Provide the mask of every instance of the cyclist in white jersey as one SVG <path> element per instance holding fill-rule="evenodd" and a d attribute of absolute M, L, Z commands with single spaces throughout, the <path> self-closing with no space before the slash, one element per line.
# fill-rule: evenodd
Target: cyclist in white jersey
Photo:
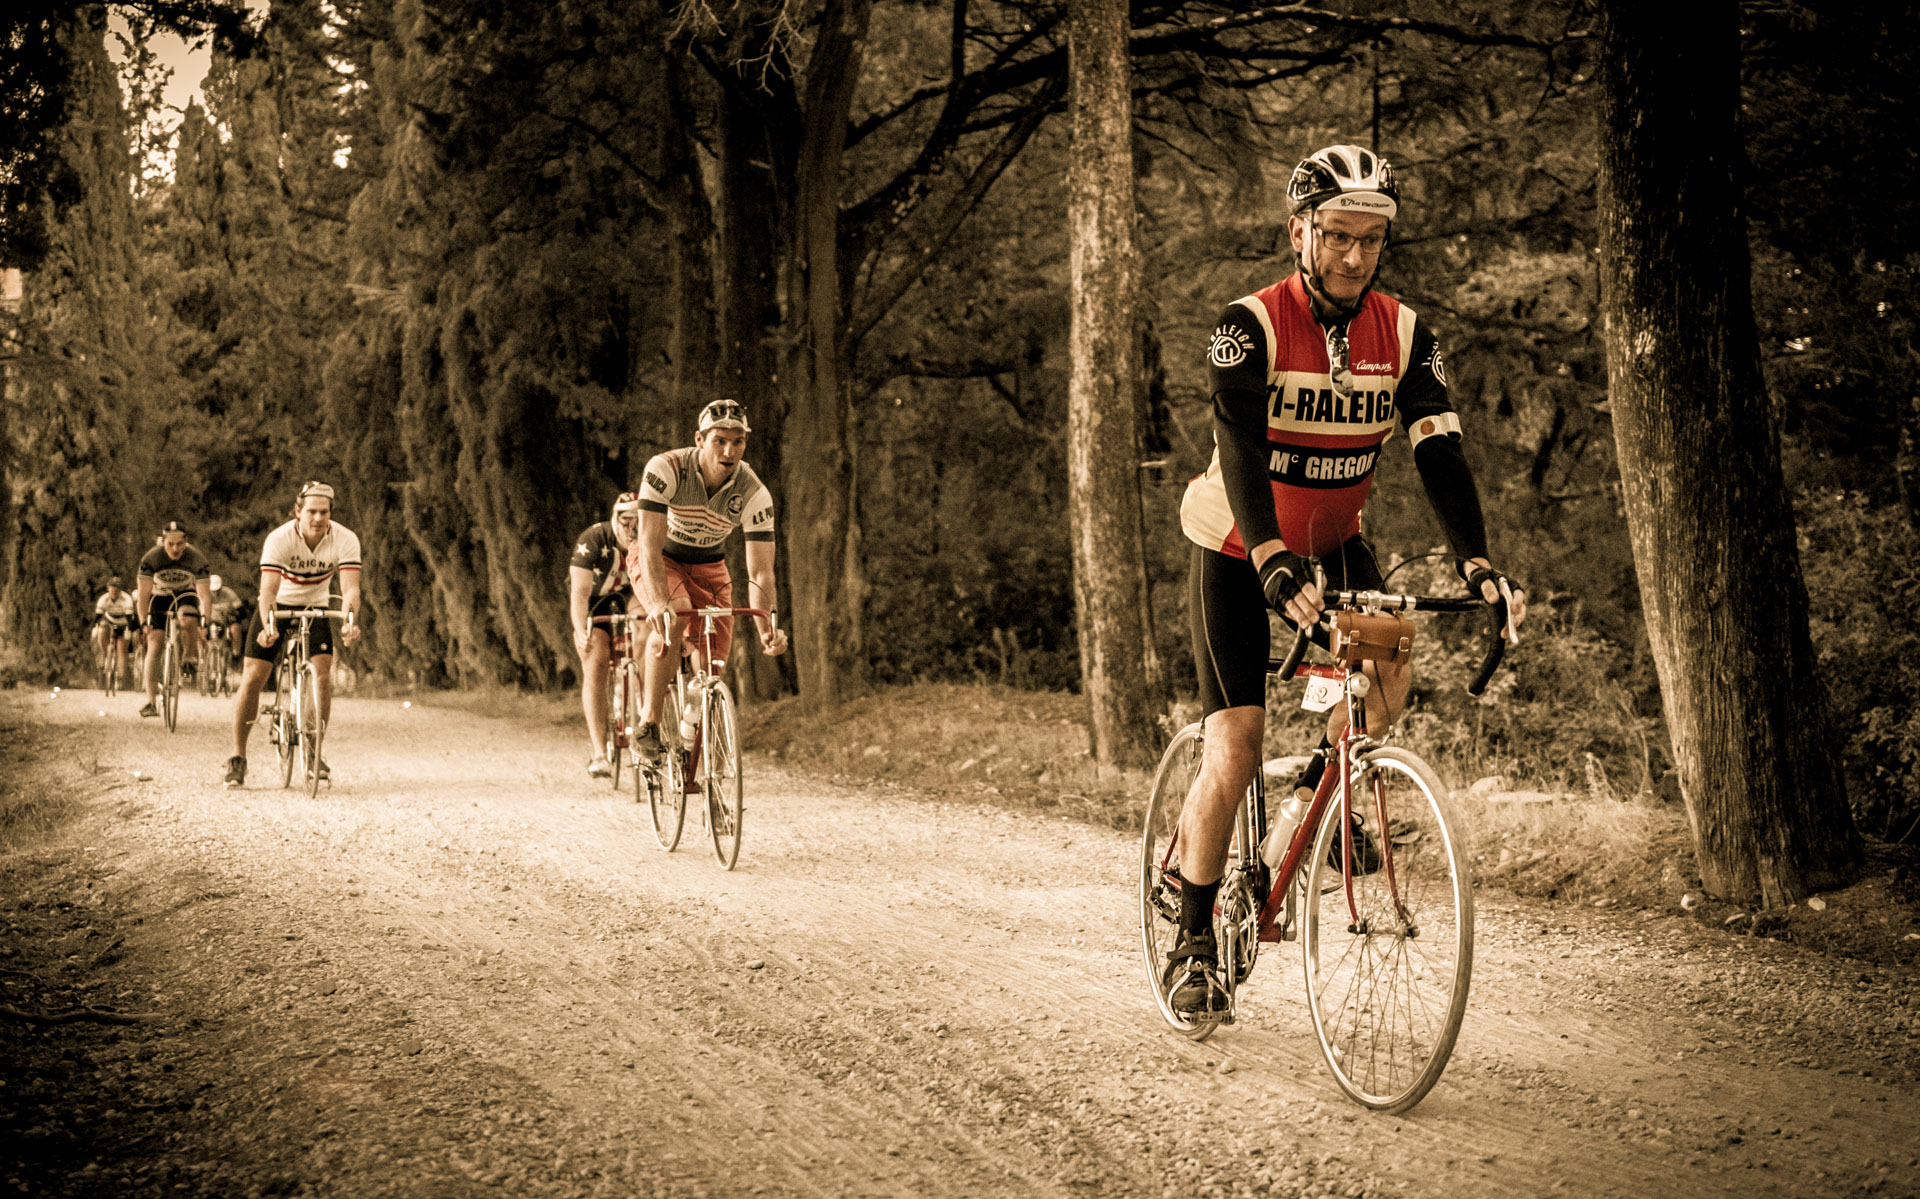
<path fill-rule="evenodd" d="M 132 595 L 123 590 L 121 577 L 114 576 L 109 579 L 106 591 L 96 600 L 95 609 L 96 622 L 92 632 L 92 639 L 97 651 L 105 652 L 110 639 L 115 649 L 117 675 L 125 677 L 128 661 L 128 648 L 132 623 L 136 615 L 136 605 Z"/>
<path fill-rule="evenodd" d="M 232 789 L 245 783 L 247 740 L 258 713 L 259 698 L 282 648 L 281 633 L 273 613 L 276 607 L 327 606 L 331 583 L 338 576 L 342 607 L 349 615 L 356 613 L 360 602 L 362 562 L 358 536 L 330 519 L 335 490 L 325 483 L 310 482 L 302 486 L 290 521 L 270 532 L 262 550 L 259 601 L 247 627 L 243 675 L 234 717 L 235 753 L 227 762 L 226 785 Z M 320 619 L 311 624 L 306 648 L 316 669 L 320 719 L 324 724 L 330 716 L 334 621 Z M 345 624 L 340 634 L 349 646 L 360 640 L 358 625 Z M 323 757 L 318 767 L 322 779 L 330 773 Z"/>
<path fill-rule="evenodd" d="M 742 405 L 730 399 L 709 403 L 699 414 L 695 446 L 660 453 L 647 463 L 639 493 L 640 531 L 628 551 L 627 573 L 636 594 L 636 606 L 647 613 L 651 625 L 642 658 L 645 680 L 641 722 L 634 735 L 641 753 L 656 756 L 665 746 L 657 723 L 668 685 L 675 674 L 690 618 L 683 614 L 698 606 L 733 607 L 732 581 L 724 556 L 724 541 L 737 528 L 743 528 L 750 592 L 749 606 L 772 611 L 775 603 L 774 511 L 769 491 L 743 459 L 749 428 Z M 785 653 L 789 638 L 765 618 L 755 618 L 764 651 L 769 657 Z M 716 655 L 724 660 L 731 642 L 732 617 L 716 620 Z"/>

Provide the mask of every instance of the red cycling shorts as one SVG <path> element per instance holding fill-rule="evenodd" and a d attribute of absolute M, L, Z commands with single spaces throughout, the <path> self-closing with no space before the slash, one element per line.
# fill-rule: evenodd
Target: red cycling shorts
<path fill-rule="evenodd" d="M 676 607 L 681 598 L 687 599 L 692 607 L 732 607 L 731 573 L 724 560 L 690 565 L 663 555 L 669 597 Z M 734 618 L 729 616 L 715 619 L 713 657 L 723 662 L 729 655 Z M 704 621 L 696 618 L 689 621 L 685 639 L 697 647 L 702 646 Z"/>

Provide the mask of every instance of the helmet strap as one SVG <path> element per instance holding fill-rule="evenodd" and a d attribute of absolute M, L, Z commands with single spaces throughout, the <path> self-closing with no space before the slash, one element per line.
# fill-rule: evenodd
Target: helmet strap
<path fill-rule="evenodd" d="M 1359 314 L 1378 277 L 1379 261 L 1375 262 L 1374 269 L 1361 293 L 1350 303 L 1339 301 L 1327 292 L 1315 267 L 1315 247 L 1318 230 L 1313 218 L 1318 209 L 1309 209 L 1307 215 L 1300 270 L 1316 315 L 1324 317 L 1322 324 L 1344 326 Z M 1389 221 L 1386 232 L 1390 235 L 1391 225 Z"/>

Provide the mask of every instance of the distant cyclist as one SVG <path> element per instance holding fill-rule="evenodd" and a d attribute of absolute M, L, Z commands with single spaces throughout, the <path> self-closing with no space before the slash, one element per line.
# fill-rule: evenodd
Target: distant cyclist
<path fill-rule="evenodd" d="M 137 614 L 134 597 L 122 589 L 122 578 L 116 575 L 108 580 L 106 591 L 97 598 L 94 610 L 96 621 L 90 634 L 97 653 L 105 653 L 110 643 L 114 649 L 116 678 L 125 678 L 128 661 L 128 648 L 131 635 L 131 625 Z"/>
<path fill-rule="evenodd" d="M 645 683 L 641 722 L 635 737 L 637 751 L 656 757 L 665 746 L 658 725 L 667 687 L 677 669 L 689 619 L 683 614 L 696 607 L 733 606 L 732 579 L 724 557 L 724 541 L 736 528 L 743 528 L 750 589 L 759 602 L 741 605 L 773 610 L 775 594 L 774 509 L 770 493 L 743 457 L 750 430 L 743 407 L 733 400 L 718 400 L 701 409 L 694 446 L 658 454 L 647 463 L 639 494 L 640 534 L 628 553 L 628 575 L 650 623 L 646 650 L 642 655 Z M 789 638 L 764 618 L 755 618 L 766 655 L 784 654 Z M 716 651 L 723 658 L 729 650 L 733 621 L 729 616 L 716 621 Z"/>
<path fill-rule="evenodd" d="M 1165 969 L 1172 1006 L 1188 1014 L 1210 1010 L 1224 991 L 1219 982 L 1212 916 L 1236 809 L 1261 762 L 1271 607 L 1296 629 L 1317 620 L 1323 606 L 1311 559 L 1324 564 L 1328 589 L 1379 589 L 1385 584 L 1359 523 L 1382 444 L 1398 428 L 1405 429 L 1417 471 L 1471 589 L 1490 603 L 1509 595 L 1513 628 L 1525 617 L 1524 594 L 1490 564 L 1478 491 L 1460 445 L 1461 425 L 1449 399 L 1442 353 L 1430 328 L 1409 308 L 1373 290 L 1379 260 L 1399 204 L 1389 163 L 1365 148 L 1336 144 L 1300 161 L 1288 183 L 1290 241 L 1300 263 L 1296 274 L 1228 305 L 1211 337 L 1208 354 L 1215 451 L 1207 470 L 1190 483 L 1182 503 L 1182 527 L 1192 545 L 1189 608 L 1205 725 L 1203 761 L 1183 807 L 1179 828 L 1182 931 Z M 1410 668 L 1369 661 L 1368 727 L 1383 730 L 1399 715 L 1410 685 Z M 1344 726 L 1344 706 L 1334 707 L 1321 748 L 1294 786 L 1312 792 L 1324 771 L 1325 751 Z M 1379 849 L 1363 840 L 1356 850 L 1357 870 L 1378 869 Z"/>
<path fill-rule="evenodd" d="M 594 524 L 580 534 L 569 567 L 569 595 L 573 642 L 583 667 L 582 702 L 592 751 L 587 770 L 592 777 L 608 777 L 612 768 L 605 755 L 610 685 L 611 632 L 608 625 L 592 623 L 596 618 L 626 613 L 633 593 L 626 573 L 626 556 L 639 531 L 640 496 L 629 491 L 616 498 L 609 520 Z"/>
<path fill-rule="evenodd" d="M 242 623 L 245 617 L 244 606 L 232 587 L 226 586 L 221 575 L 212 574 L 209 581 L 211 596 L 209 631 L 213 643 L 231 659 L 238 639 L 235 632 L 235 626 Z"/>
<path fill-rule="evenodd" d="M 205 556 L 189 542 L 188 532 L 179 521 L 167 523 L 157 544 L 142 557 L 138 569 L 136 613 L 144 629 L 147 651 L 144 678 L 148 702 L 140 711 L 141 717 L 157 717 L 158 673 L 163 654 L 167 612 L 176 610 L 183 651 L 182 676 L 192 678 L 200 649 L 200 615 L 210 607 L 210 571 Z"/>
<path fill-rule="evenodd" d="M 357 614 L 361 593 L 362 561 L 359 539 L 350 529 L 331 521 L 335 489 L 323 482 L 308 482 L 300 489 L 291 520 L 273 529 L 263 545 L 258 603 L 246 629 L 244 670 L 234 716 L 235 754 L 228 760 L 225 785 L 231 789 L 245 784 L 247 739 L 258 714 L 259 698 L 285 642 L 274 611 L 278 607 L 316 607 L 328 605 L 331 582 L 338 576 L 343 611 Z M 311 623 L 306 647 L 316 671 L 320 721 L 329 720 L 334 657 L 334 620 L 321 618 Z M 360 629 L 355 625 L 343 629 L 342 640 L 350 646 L 360 639 Z M 321 779 L 331 775 L 323 757 L 317 767 Z"/>

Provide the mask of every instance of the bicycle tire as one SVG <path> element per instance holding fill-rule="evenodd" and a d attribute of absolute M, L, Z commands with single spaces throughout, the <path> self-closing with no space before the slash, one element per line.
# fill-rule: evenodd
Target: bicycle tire
<path fill-rule="evenodd" d="M 170 637 L 166 643 L 163 660 L 162 695 L 162 706 L 165 724 L 170 733 L 177 729 L 177 724 L 181 669 L 180 650 L 177 639 Z"/>
<path fill-rule="evenodd" d="M 298 700 L 293 686 L 289 681 L 284 691 L 281 684 L 288 681 L 285 666 L 277 666 L 275 676 L 275 701 L 272 731 L 279 757 L 281 772 L 281 785 L 283 789 L 291 787 L 295 749 L 295 731 L 293 727 L 293 704 Z"/>
<path fill-rule="evenodd" d="M 624 726 L 627 697 L 624 663 L 611 674 L 606 729 L 602 751 L 609 764 L 611 787 L 617 791 L 621 783 L 623 747 L 625 741 Z"/>
<path fill-rule="evenodd" d="M 733 870 L 739 856 L 744 814 L 741 752 L 734 703 L 729 690 L 724 683 L 715 681 L 707 690 L 703 703 L 701 747 L 703 797 L 716 856 L 724 870 Z"/>
<path fill-rule="evenodd" d="M 621 676 L 626 702 L 618 750 L 626 768 L 637 775 L 642 767 L 633 739 L 643 698 L 644 679 L 639 664 L 630 657 L 622 660 Z M 644 801 L 644 786 L 636 780 L 635 793 L 636 802 Z M 620 766 L 616 764 L 616 779 Z"/>
<path fill-rule="evenodd" d="M 1404 1113 L 1426 1096 L 1444 1071 L 1463 1021 L 1471 977 L 1473 930 L 1472 884 L 1466 844 L 1446 788 L 1423 760 L 1403 749 L 1385 746 L 1362 755 L 1353 767 L 1353 805 L 1365 833 L 1377 840 L 1383 852 L 1379 869 L 1350 879 L 1357 924 L 1350 913 L 1340 847 L 1343 812 L 1338 801 L 1328 807 L 1313 845 L 1302 925 L 1303 966 L 1312 1021 L 1325 1058 L 1341 1090 L 1362 1106 L 1391 1113 Z"/>
<path fill-rule="evenodd" d="M 656 762 L 637 768 L 645 777 L 644 786 L 651 820 L 658 842 L 663 850 L 670 852 L 677 847 L 683 831 L 686 801 L 677 736 L 679 709 L 675 688 L 670 687 L 664 699 L 660 727 L 666 747 Z"/>
<path fill-rule="evenodd" d="M 119 674 L 115 642 L 109 638 L 107 650 L 100 657 L 100 673 L 103 693 L 107 698 L 116 695 Z"/>
<path fill-rule="evenodd" d="M 1159 1012 L 1170 1027 L 1197 1041 L 1211 1035 L 1222 1022 L 1218 1019 L 1194 1020 L 1172 1008 L 1164 976 L 1166 961 L 1180 933 L 1180 894 L 1161 862 L 1170 853 L 1186 796 L 1201 765 L 1204 737 L 1198 723 L 1182 728 L 1165 750 L 1155 773 L 1143 815 L 1139 883 L 1142 964 Z"/>
<path fill-rule="evenodd" d="M 301 699 L 297 719 L 302 757 L 303 782 L 310 798 L 317 798 L 320 781 L 321 747 L 325 732 L 325 721 L 321 718 L 316 667 L 310 662 L 302 664 L 299 674 Z"/>

